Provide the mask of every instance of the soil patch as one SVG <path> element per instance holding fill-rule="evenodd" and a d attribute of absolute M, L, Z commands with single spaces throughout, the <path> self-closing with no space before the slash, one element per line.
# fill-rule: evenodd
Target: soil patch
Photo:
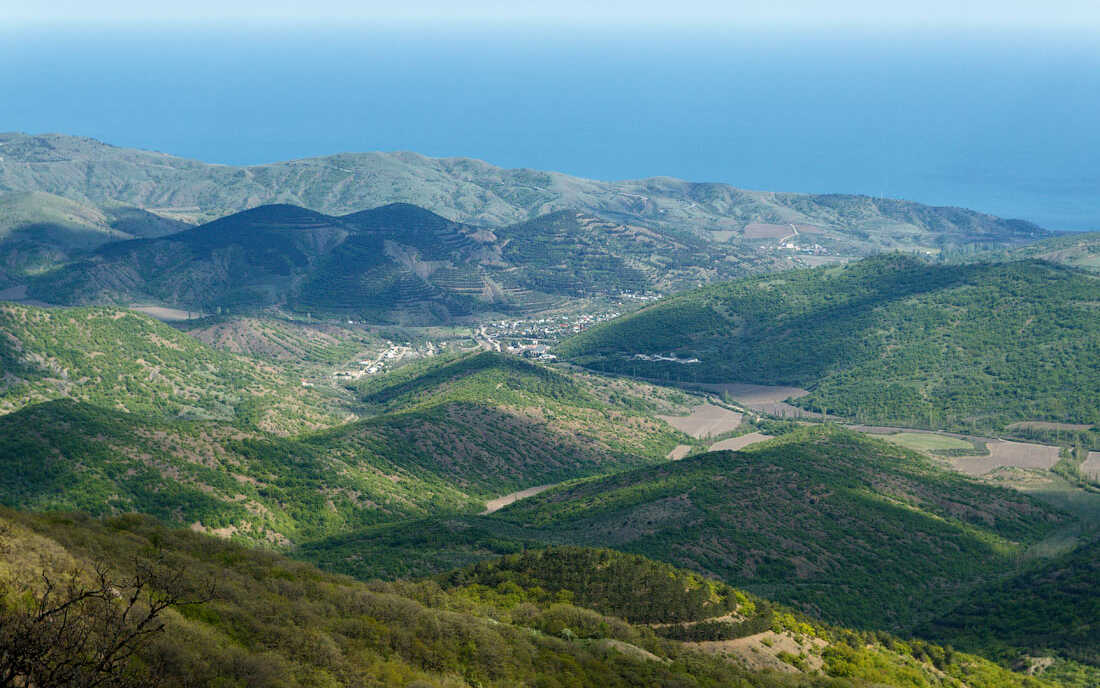
<path fill-rule="evenodd" d="M 696 438 L 718 435 L 735 430 L 742 424 L 742 414 L 725 408 L 706 403 L 694 408 L 689 416 L 675 416 L 663 415 L 657 416 L 684 433 Z"/>
<path fill-rule="evenodd" d="M 536 495 L 554 486 L 554 484 L 547 484 L 533 487 L 511 493 L 486 502 L 486 510 L 482 512 L 482 515 L 490 514 L 495 512 L 522 499 Z"/>
<path fill-rule="evenodd" d="M 1100 480 L 1100 452 L 1094 451 L 1090 451 L 1087 458 L 1080 466 L 1080 472 L 1086 476 L 1093 480 Z"/>
<path fill-rule="evenodd" d="M 819 638 L 807 638 L 802 645 L 788 633 L 776 633 L 772 630 L 761 633 L 731 640 L 692 642 L 684 643 L 685 646 L 694 647 L 708 653 L 725 656 L 738 660 L 751 670 L 772 670 L 796 674 L 799 670 L 778 657 L 781 652 L 797 656 L 806 651 L 805 664 L 812 671 L 820 670 L 824 663 L 819 655 L 808 650 L 826 647 L 827 642 Z"/>
<path fill-rule="evenodd" d="M 136 311 L 165 322 L 171 322 L 184 321 L 203 317 L 203 314 L 195 311 L 187 311 L 168 307 L 154 306 L 130 306 L 130 310 Z"/>
<path fill-rule="evenodd" d="M 1001 440 L 987 440 L 987 446 L 991 455 L 978 457 L 956 457 L 949 460 L 955 469 L 972 476 L 981 476 L 1001 467 L 1008 467 L 1037 470 L 1050 470 L 1059 460 L 1059 448 L 1054 446 Z"/>
<path fill-rule="evenodd" d="M 772 438 L 759 432 L 754 432 L 748 434 L 723 440 L 714 444 L 709 447 L 709 451 L 715 451 L 730 450 L 735 451 L 756 443 Z"/>
<path fill-rule="evenodd" d="M 678 445 L 670 451 L 665 457 L 671 460 L 677 461 L 682 459 L 688 455 L 693 448 L 689 445 Z"/>

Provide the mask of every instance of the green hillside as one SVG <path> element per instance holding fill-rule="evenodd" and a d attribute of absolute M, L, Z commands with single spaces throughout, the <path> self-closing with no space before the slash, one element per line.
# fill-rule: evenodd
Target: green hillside
<path fill-rule="evenodd" d="M 0 638 L 36 651 L 22 656 L 0 653 L 0 666 L 12 669 L 17 682 L 73 667 L 95 677 L 149 687 L 267 687 L 413 686 L 431 688 L 538 686 L 548 687 L 729 686 L 760 688 L 860 688 L 887 685 L 903 688 L 1042 688 L 1052 684 L 1008 672 L 984 660 L 934 646 L 828 628 L 784 614 L 777 615 L 751 663 L 705 646 L 661 639 L 649 625 L 633 624 L 585 607 L 582 598 L 604 606 L 605 593 L 577 582 L 551 593 L 539 586 L 524 587 L 515 580 L 474 582 L 444 588 L 434 581 L 366 584 L 318 571 L 309 566 L 186 531 L 171 531 L 135 515 L 98 522 L 83 516 L 34 516 L 0 510 L 0 608 Z M 35 620 L 27 602 L 43 598 L 42 580 L 62 580 L 74 570 L 73 586 L 55 591 L 46 606 L 89 595 L 58 620 Z M 128 637 L 146 613 L 143 601 L 165 606 L 147 622 L 153 631 L 124 644 L 121 662 L 100 662 L 113 638 Z M 618 568 L 644 578 L 649 568 L 645 560 L 630 560 Z M 139 600 L 132 619 L 109 613 L 124 606 L 132 594 Z M 735 607 L 746 612 L 751 601 L 738 596 Z M 557 569 L 554 552 L 539 559 Z M 674 570 L 665 575 L 697 581 Z"/>
<path fill-rule="evenodd" d="M 995 255 L 1003 259 L 1039 259 L 1092 271 L 1100 271 L 1100 232 L 1075 232 L 1043 240 L 1028 245 L 998 252 Z"/>
<path fill-rule="evenodd" d="M 27 277 L 63 264 L 79 254 L 108 242 L 139 237 L 169 234 L 187 228 L 186 224 L 161 217 L 140 209 L 113 204 L 97 207 L 40 191 L 0 193 L 0 281 L 17 284 L 24 282 Z"/>
<path fill-rule="evenodd" d="M 1038 261 L 966 265 L 934 265 L 896 254 L 871 258 L 845 266 L 793 272 L 714 285 L 677 296 L 585 332 L 557 347 L 557 352 L 593 369 L 673 380 L 798 385 L 811 392 L 794 404 L 879 423 L 957 427 L 995 427 L 1014 421 L 1037 420 L 1100 423 L 1100 408 L 1094 391 L 1100 388 L 1100 318 L 1096 317 L 1097 276 Z M 640 360 L 637 354 L 670 354 L 682 359 L 699 358 L 699 363 Z"/>
<path fill-rule="evenodd" d="M 1095 667 L 1094 678 L 1100 679 L 1100 635 L 1096 632 L 1100 619 L 1100 541 L 1080 547 L 1062 558 L 1042 563 L 997 585 L 978 591 L 957 608 L 922 629 L 922 633 L 968 651 L 978 651 L 1015 660 L 1021 655 L 1043 656 L 1053 653 Z"/>
<path fill-rule="evenodd" d="M 27 510 L 77 510 L 99 516 L 135 512 L 149 514 L 176 526 L 191 526 L 253 544 L 280 546 L 397 519 L 458 512 L 478 513 L 484 502 L 456 488 L 447 476 L 402 463 L 401 447 L 383 447 L 396 451 L 345 453 L 335 457 L 328 446 L 285 439 L 217 422 L 162 422 L 65 400 L 36 405 L 0 418 L 0 504 Z"/>
<path fill-rule="evenodd" d="M 342 401 L 327 399 L 277 367 L 218 351 L 152 318 L 115 308 L 43 309 L 0 302 L 0 371 L 0 413 L 50 399 L 73 398 L 105 408 L 158 417 L 213 419 L 240 422 L 277 433 L 288 434 L 332 424 L 339 420 L 334 411 Z"/>
<path fill-rule="evenodd" d="M 611 547 L 690 568 L 836 622 L 870 628 L 909 628 L 936 615 L 978 586 L 1004 577 L 1024 551 L 1070 519 L 1018 493 L 981 484 L 946 471 L 917 454 L 861 435 L 836 430 L 808 428 L 742 452 L 715 452 L 657 466 L 571 484 L 525 499 L 491 516 L 426 523 L 395 524 L 312 544 L 300 554 L 333 568 L 363 576 L 423 574 L 544 543 Z"/>
<path fill-rule="evenodd" d="M 834 255 L 860 255 L 891 248 L 936 250 L 952 246 L 1017 244 L 1049 236 L 1048 232 L 1021 220 L 1007 220 L 964 209 L 925 206 L 907 201 L 848 195 L 815 195 L 738 189 L 724 184 L 690 182 L 666 177 L 606 182 L 529 169 L 505 169 L 467 158 L 430 158 L 412 153 L 350 153 L 249 167 L 213 165 L 152 152 L 110 146 L 91 139 L 58 135 L 34 136 L 13 133 L 0 135 L 5 157 L 0 163 L 0 190 L 49 192 L 94 205 L 113 203 L 152 209 L 163 215 L 194 222 L 207 221 L 261 204 L 288 203 L 312 208 L 329 215 L 340 215 L 395 202 L 411 203 L 462 223 L 497 228 L 562 210 L 578 211 L 623 225 L 638 226 L 661 233 L 687 233 L 707 242 L 713 251 L 722 252 L 733 241 L 732 253 L 756 265 L 774 265 L 778 235 L 761 241 L 745 228 L 762 223 L 781 233 L 792 224 L 800 227 L 807 250 L 816 242 Z"/>
<path fill-rule="evenodd" d="M 402 376 L 390 387 L 415 389 L 416 404 L 397 397 L 390 410 L 369 419 L 294 438 L 281 438 L 238 423 L 157 419 L 66 400 L 28 406 L 0 418 L 0 503 L 17 508 L 78 510 L 102 516 L 137 511 L 176 525 L 193 525 L 240 540 L 270 546 L 285 546 L 383 523 L 438 515 L 480 513 L 487 500 L 519 489 L 658 462 L 683 437 L 662 422 L 602 402 L 567 377 L 534 364 L 494 354 L 480 354 L 425 368 L 418 376 Z"/>

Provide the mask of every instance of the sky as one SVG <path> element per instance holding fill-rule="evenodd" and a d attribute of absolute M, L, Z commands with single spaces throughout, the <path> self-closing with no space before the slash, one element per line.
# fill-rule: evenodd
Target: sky
<path fill-rule="evenodd" d="M 1058 229 L 1100 229 L 1100 0 L 676 0 L 448 0 L 189 0 L 184 3 L 113 0 L 0 0 L 0 95 L 0 130 L 89 136 L 115 145 L 153 150 L 215 163 L 257 164 L 350 151 L 409 150 L 435 157 L 475 157 L 502 166 L 553 170 L 601 180 L 667 176 L 760 189 L 822 193 L 858 193 L 973 208 Z"/>
<path fill-rule="evenodd" d="M 0 15 L 9 23 L 179 21 L 206 23 L 273 20 L 287 22 L 421 22 L 452 25 L 471 24 L 548 23 L 584 26 L 646 26 L 671 27 L 772 26 L 819 29 L 838 26 L 863 28 L 1006 29 L 1100 31 L 1100 3 L 1095 0 L 733 0 L 561 0 L 407 0 L 400 2 L 369 0 L 197 0 L 161 3 L 135 0 L 0 0 Z"/>

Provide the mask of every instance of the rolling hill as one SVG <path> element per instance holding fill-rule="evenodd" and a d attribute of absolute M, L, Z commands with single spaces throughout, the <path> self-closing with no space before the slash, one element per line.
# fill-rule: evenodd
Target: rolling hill
<path fill-rule="evenodd" d="M 958 208 L 935 208 L 910 202 L 861 196 L 794 194 L 744 190 L 721 184 L 688 182 L 664 177 L 618 182 L 604 182 L 527 169 L 508 170 L 467 158 L 434 159 L 411 153 L 352 153 L 249 167 L 211 165 L 152 152 L 120 148 L 77 136 L 0 134 L 0 191 L 45 191 L 84 203 L 130 205 L 191 222 L 206 221 L 263 204 L 288 203 L 312 208 L 329 215 L 340 215 L 395 202 L 412 203 L 459 222 L 496 228 L 530 220 L 558 210 L 578 211 L 627 226 L 639 226 L 658 232 L 694 236 L 719 247 L 732 241 L 741 255 L 768 262 L 781 237 L 802 234 L 808 248 L 816 242 L 837 255 L 858 255 L 889 248 L 926 248 L 1027 242 L 1050 234 L 1029 223 L 1002 219 Z"/>
<path fill-rule="evenodd" d="M 102 667 L 99 640 L 128 636 L 142 617 L 142 604 L 133 621 L 104 612 L 135 594 L 140 601 L 169 602 L 149 625 L 164 628 L 122 645 L 134 655 L 93 674 L 123 684 L 161 688 L 245 685 L 256 688 L 399 686 L 434 688 L 527 686 L 623 688 L 640 685 L 664 687 L 859 688 L 888 685 L 904 688 L 1046 688 L 1053 684 L 1004 670 L 983 659 L 931 645 L 830 627 L 778 610 L 764 633 L 717 643 L 684 643 L 659 637 L 656 625 L 627 621 L 596 609 L 620 609 L 624 598 L 615 591 L 552 575 L 568 561 L 606 562 L 633 581 L 678 580 L 690 585 L 683 593 L 667 585 L 657 589 L 670 607 L 696 615 L 712 613 L 692 592 L 714 592 L 719 604 L 745 614 L 759 614 L 757 602 L 735 591 L 639 558 L 621 559 L 608 552 L 549 551 L 533 561 L 502 562 L 499 570 L 521 574 L 510 580 L 489 580 L 490 569 L 463 573 L 445 587 L 434 581 L 366 584 L 319 571 L 305 564 L 186 531 L 172 531 L 136 514 L 100 521 L 77 515 L 32 516 L 0 510 L 0 608 L 4 640 L 38 650 L 13 667 L 15 679 L 41 676 L 68 660 L 78 667 Z M 85 591 L 92 601 L 75 602 L 61 624 L 37 621 L 19 601 L 42 599 L 42 580 L 58 580 L 72 570 L 87 574 L 46 601 L 62 603 Z"/>
<path fill-rule="evenodd" d="M 0 417 L 0 504 L 30 510 L 75 509 L 98 515 L 138 512 L 264 546 L 285 546 L 383 523 L 434 516 L 481 513 L 487 500 L 523 488 L 661 462 L 670 449 L 687 438 L 659 420 L 598 398 L 585 384 L 540 366 L 497 354 L 482 353 L 418 368 L 365 395 L 378 413 L 372 418 L 293 438 L 279 437 L 239 422 L 185 421 L 126 413 L 67 399 L 32 405 Z"/>
<path fill-rule="evenodd" d="M 1043 656 L 1053 653 L 1092 666 L 1095 679 L 1100 677 L 1100 638 L 1097 634 L 1097 625 L 1100 621 L 1100 541 L 1095 541 L 1057 559 L 1039 563 L 1032 568 L 994 586 L 978 591 L 961 605 L 920 630 L 923 634 L 966 650 L 1019 660 L 1022 655 Z"/>
<path fill-rule="evenodd" d="M 1100 232 L 1079 232 L 1042 240 L 1025 246 L 998 252 L 993 254 L 1002 259 L 1039 259 L 1092 271 L 1100 271 Z"/>
<path fill-rule="evenodd" d="M 395 524 L 315 542 L 301 549 L 298 556 L 357 576 L 426 574 L 500 554 L 548 544 L 599 546 L 640 554 L 712 576 L 833 622 L 868 628 L 906 629 L 931 619 L 981 585 L 1004 578 L 1024 550 L 1070 519 L 1018 493 L 978 483 L 943 469 L 917 454 L 855 433 L 825 428 L 807 428 L 741 452 L 715 452 L 661 465 L 573 483 L 528 498 L 490 516 Z"/>
<path fill-rule="evenodd" d="M 1100 389 L 1100 322 L 1095 313 L 1100 281 L 1095 275 L 1040 261 L 937 266 L 895 253 L 843 266 L 797 271 L 709 286 L 668 299 L 589 330 L 557 346 L 556 353 L 594 369 L 678 381 L 801 385 L 811 393 L 792 402 L 807 408 L 885 424 L 995 428 L 1014 421 L 1059 421 L 1090 424 L 1100 422 L 1095 390 Z M 656 353 L 675 360 L 644 360 Z"/>
<path fill-rule="evenodd" d="M 699 239 L 679 239 L 638 227 L 628 227 L 572 211 L 564 211 L 496 230 L 457 223 L 410 204 L 393 204 L 336 218 L 290 205 L 262 206 L 164 237 L 110 243 L 60 268 L 30 278 L 29 295 L 47 302 L 77 304 L 156 302 L 208 313 L 252 311 L 275 305 L 305 314 L 352 316 L 374 322 L 441 323 L 477 313 L 521 314 L 561 306 L 569 300 L 681 288 L 722 276 L 741 274 L 752 266 L 735 258 L 728 247 L 715 250 Z"/>
<path fill-rule="evenodd" d="M 141 209 L 112 204 L 101 208 L 39 191 L 0 193 L 0 280 L 4 285 L 23 283 L 27 277 L 63 264 L 84 252 L 108 242 L 134 238 L 170 234 L 189 227 L 185 223 L 164 218 Z"/>
<path fill-rule="evenodd" d="M 348 400 L 328 397 L 314 389 L 301 386 L 300 381 L 276 366 L 214 350 L 195 339 L 149 317 L 118 308 L 45 309 L 0 302 L 0 412 L 10 412 L 41 401 L 70 398 L 111 409 L 164 418 L 220 419 L 286 435 L 333 424 L 347 414 L 340 411 Z"/>

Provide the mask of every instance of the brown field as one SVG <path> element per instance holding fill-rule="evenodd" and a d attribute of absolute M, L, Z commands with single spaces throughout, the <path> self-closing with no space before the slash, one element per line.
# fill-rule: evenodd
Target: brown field
<path fill-rule="evenodd" d="M 797 398 L 808 394 L 807 390 L 794 387 L 757 385 L 745 383 L 722 383 L 718 384 L 698 384 L 693 387 L 720 394 L 724 393 L 737 402 L 747 407 L 766 414 L 784 417 L 799 418 L 803 417 L 820 418 L 821 414 L 804 410 L 783 402 L 789 398 Z"/>
<path fill-rule="evenodd" d="M 1100 452 L 1094 451 L 1090 451 L 1087 458 L 1080 466 L 1080 472 L 1086 476 L 1093 480 L 1100 480 Z"/>
<path fill-rule="evenodd" d="M 795 224 L 794 226 L 800 233 L 809 234 L 822 234 L 825 230 L 822 228 L 817 226 L 805 224 Z"/>
<path fill-rule="evenodd" d="M 782 238 L 793 233 L 790 225 L 784 225 L 760 223 L 749 223 L 744 229 L 744 237 L 748 239 L 775 238 Z"/>
<path fill-rule="evenodd" d="M 486 502 L 486 509 L 481 515 L 491 514 L 522 499 L 536 495 L 554 486 L 554 484 L 547 484 L 533 487 L 511 493 L 495 499 Z"/>
<path fill-rule="evenodd" d="M 709 451 L 718 451 L 727 450 L 736 451 L 748 446 L 772 438 L 759 432 L 754 432 L 748 434 L 723 440 L 714 444 L 709 447 Z"/>
<path fill-rule="evenodd" d="M 742 414 L 712 404 L 706 403 L 694 408 L 689 416 L 680 416 L 662 415 L 656 416 L 679 430 L 697 439 L 704 437 L 717 435 L 734 430 L 742 424 Z"/>
<path fill-rule="evenodd" d="M 998 468 L 1009 467 L 1037 470 L 1049 470 L 1059 459 L 1059 448 L 1054 446 L 999 440 L 987 440 L 987 446 L 991 455 L 976 457 L 955 457 L 949 460 L 955 469 L 972 476 L 984 475 Z"/>
<path fill-rule="evenodd" d="M 168 307 L 152 306 L 130 306 L 130 310 L 139 312 L 165 322 L 172 322 L 189 320 L 203 317 L 202 313 L 195 311 L 187 311 Z"/>
<path fill-rule="evenodd" d="M 692 448 L 690 445 L 677 445 L 667 454 L 666 458 L 675 461 L 681 460 L 689 454 Z"/>

